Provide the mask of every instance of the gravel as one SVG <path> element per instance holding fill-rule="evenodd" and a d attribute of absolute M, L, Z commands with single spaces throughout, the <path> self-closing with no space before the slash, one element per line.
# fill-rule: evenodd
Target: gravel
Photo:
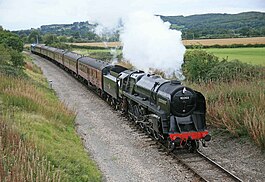
<path fill-rule="evenodd" d="M 48 80 L 52 80 L 52 85 L 59 98 L 78 114 L 75 121 L 77 133 L 79 134 L 89 155 L 95 160 L 103 174 L 103 181 L 123 181 L 197 181 L 195 177 L 185 168 L 170 157 L 165 155 L 158 150 L 156 146 L 150 145 L 149 139 L 141 135 L 129 126 L 128 122 L 116 112 L 106 103 L 67 73 L 52 63 L 35 55 L 30 55 L 35 59 L 35 63 L 42 68 L 44 74 Z M 214 135 L 211 142 L 209 142 L 207 148 L 201 148 L 202 152 L 238 176 L 245 181 L 264 181 L 265 177 L 265 155 L 249 141 L 245 139 L 232 138 L 226 134 L 218 133 L 214 130 L 210 130 Z"/>
<path fill-rule="evenodd" d="M 217 162 L 223 167 L 235 174 L 239 177 L 244 181 L 248 181 L 263 182 L 265 181 L 265 153 L 258 148 L 246 138 L 235 138 L 225 133 L 219 132 L 214 129 L 210 129 L 211 133 L 214 133 L 212 139 L 208 144 L 209 147 L 205 148 L 201 148 L 201 151 L 212 159 Z"/>

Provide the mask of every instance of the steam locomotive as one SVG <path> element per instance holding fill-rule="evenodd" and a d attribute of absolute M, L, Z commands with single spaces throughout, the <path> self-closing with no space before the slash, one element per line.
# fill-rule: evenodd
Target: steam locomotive
<path fill-rule="evenodd" d="M 69 72 L 96 91 L 96 93 L 108 102 L 115 108 L 120 110 L 130 118 L 130 120 L 135 122 L 156 139 L 166 143 L 170 151 L 177 149 L 185 148 L 193 152 L 197 150 L 199 146 L 199 140 L 205 146 L 206 141 L 210 141 L 211 137 L 206 129 L 206 119 L 205 121 L 206 107 L 205 98 L 201 93 L 182 85 L 180 81 L 174 80 L 166 80 L 157 75 L 148 74 L 139 70 L 130 70 L 118 65 L 114 65 L 95 59 L 77 54 L 69 51 L 37 44 L 31 46 L 31 52 L 50 60 Z"/>

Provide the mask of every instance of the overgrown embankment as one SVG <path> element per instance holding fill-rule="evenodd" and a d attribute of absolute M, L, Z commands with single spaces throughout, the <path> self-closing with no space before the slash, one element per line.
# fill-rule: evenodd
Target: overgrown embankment
<path fill-rule="evenodd" d="M 191 50 L 185 54 L 185 62 L 183 66 L 183 70 L 192 88 L 198 90 L 204 94 L 207 100 L 207 119 L 210 124 L 224 130 L 227 130 L 235 136 L 248 136 L 259 146 L 263 149 L 265 149 L 265 101 L 265 67 L 259 66 L 255 66 L 240 62 L 236 60 L 232 61 L 221 60 L 212 54 L 202 50 Z"/>
<path fill-rule="evenodd" d="M 0 101 L 2 119 L 0 123 L 1 127 L 0 135 L 1 141 L 0 147 L 2 152 L 0 166 L 1 181 L 13 181 L 9 179 L 23 179 L 19 181 L 101 181 L 101 175 L 94 162 L 89 159 L 80 139 L 76 134 L 74 125 L 75 113 L 66 108 L 58 99 L 55 93 L 49 86 L 40 69 L 34 65 L 28 56 L 25 57 L 27 59 L 24 72 L 27 76 L 22 78 L 14 76 L 7 76 L 7 74 L 0 74 Z"/>

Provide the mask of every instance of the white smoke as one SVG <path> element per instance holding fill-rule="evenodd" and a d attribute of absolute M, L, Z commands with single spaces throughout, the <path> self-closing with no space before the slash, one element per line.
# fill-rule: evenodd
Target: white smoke
<path fill-rule="evenodd" d="M 118 63 L 118 52 L 117 48 L 119 47 L 114 47 L 116 48 L 112 48 L 110 49 L 110 53 L 112 56 L 112 63 L 110 63 L 114 65 Z"/>
<path fill-rule="evenodd" d="M 145 71 L 149 71 L 149 68 L 157 69 L 165 72 L 167 76 L 174 74 L 178 76 L 182 75 L 181 72 L 181 66 L 183 62 L 183 57 L 185 52 L 185 48 L 181 40 L 181 31 L 171 30 L 169 22 L 163 22 L 159 17 L 149 13 L 145 12 L 136 12 L 131 14 L 130 14 L 127 20 L 125 20 L 124 29 L 121 34 L 120 38 L 123 44 L 123 54 L 124 58 L 128 60 L 137 68 Z"/>

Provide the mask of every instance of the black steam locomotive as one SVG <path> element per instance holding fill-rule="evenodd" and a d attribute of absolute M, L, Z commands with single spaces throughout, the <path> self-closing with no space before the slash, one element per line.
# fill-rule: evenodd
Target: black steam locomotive
<path fill-rule="evenodd" d="M 178 80 L 166 80 L 157 75 L 152 75 L 139 71 L 130 70 L 118 65 L 112 65 L 105 62 L 64 50 L 41 45 L 32 45 L 31 48 L 32 53 L 39 55 L 54 62 L 71 73 L 96 91 L 101 97 L 107 101 L 114 107 L 123 111 L 130 119 L 138 124 L 157 140 L 162 140 L 162 142 L 167 142 L 169 150 L 173 150 L 179 148 L 186 148 L 192 151 L 197 151 L 200 140 L 205 147 L 205 142 L 210 140 L 211 138 L 206 128 L 206 123 L 205 119 L 206 109 L 205 98 L 201 93 L 184 86 Z"/>

